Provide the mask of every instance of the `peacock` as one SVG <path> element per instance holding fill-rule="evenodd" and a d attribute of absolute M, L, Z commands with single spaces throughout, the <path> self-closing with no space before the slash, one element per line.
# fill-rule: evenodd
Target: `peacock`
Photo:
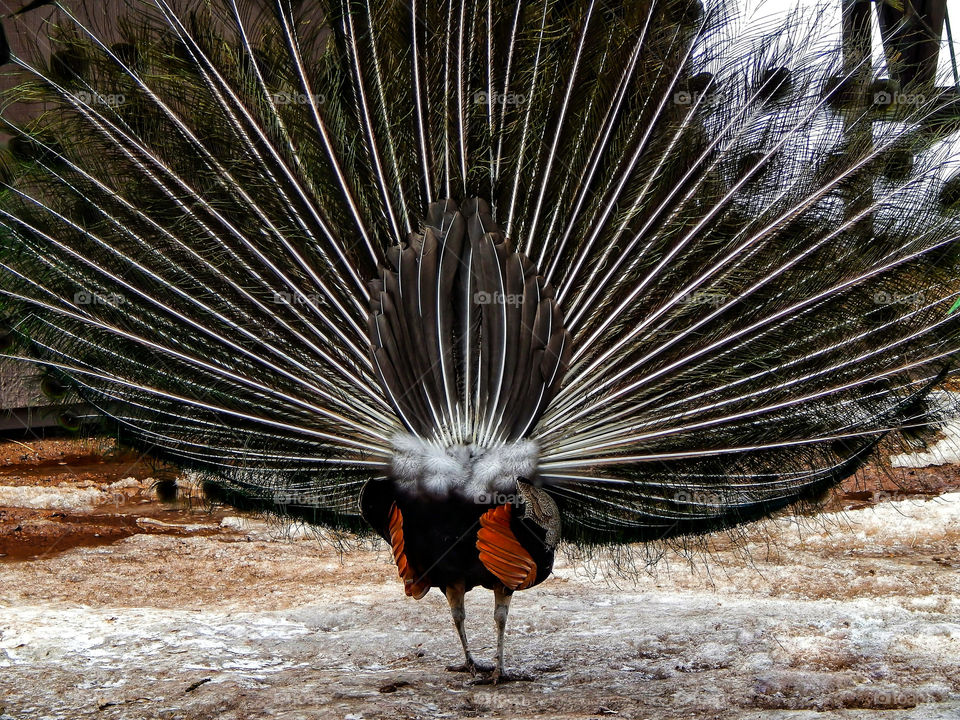
<path fill-rule="evenodd" d="M 875 455 L 880 442 L 928 422 L 923 398 L 957 367 L 960 290 L 960 175 L 953 174 L 958 92 L 936 83 L 943 3 L 880 3 L 884 57 L 872 53 L 870 3 L 848 3 L 840 25 L 823 6 L 776 24 L 747 22 L 735 3 L 691 0 L 485 0 L 121 0 L 103 3 L 38 0 L 7 17 L 0 57 L 16 81 L 4 94 L 3 131 L 9 136 L 0 167 L 0 295 L 2 356 L 32 363 L 97 417 L 107 418 L 123 441 L 199 474 L 222 501 L 303 517 L 321 527 L 377 533 L 390 547 L 406 595 L 419 599 L 436 587 L 448 600 L 468 670 L 484 682 L 505 682 L 504 635 L 511 596 L 548 578 L 558 549 L 666 542 L 729 528 L 820 497 Z M 464 594 L 477 586 L 494 591 L 497 646 L 492 668 L 473 659 L 464 629 Z"/>

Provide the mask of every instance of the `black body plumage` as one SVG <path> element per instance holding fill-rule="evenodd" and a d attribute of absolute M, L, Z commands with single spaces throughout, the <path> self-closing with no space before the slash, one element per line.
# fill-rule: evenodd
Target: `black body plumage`
<path fill-rule="evenodd" d="M 503 500 L 495 497 L 479 502 L 472 499 L 432 499 L 399 491 L 388 482 L 375 482 L 367 485 L 361 497 L 361 510 L 365 519 L 384 540 L 391 542 L 389 523 L 390 508 L 395 502 L 402 515 L 405 527 L 415 529 L 405 534 L 405 552 L 416 568 L 417 578 L 443 590 L 462 582 L 466 592 L 478 586 L 493 589 L 502 583 L 479 559 L 476 544 L 482 516 L 502 504 Z M 540 583 L 549 576 L 553 568 L 556 540 L 548 537 L 549 529 L 524 516 L 526 507 L 520 498 L 512 498 L 517 509 L 510 521 L 510 530 L 530 555 L 536 566 L 536 572 L 530 587 Z"/>

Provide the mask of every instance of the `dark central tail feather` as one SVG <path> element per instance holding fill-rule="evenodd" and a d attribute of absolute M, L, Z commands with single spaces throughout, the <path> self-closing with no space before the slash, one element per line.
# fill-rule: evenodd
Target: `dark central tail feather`
<path fill-rule="evenodd" d="M 459 211 L 451 200 L 434 202 L 429 211 L 425 230 L 388 254 L 390 266 L 381 269 L 380 279 L 371 284 L 371 313 L 368 321 L 372 359 L 388 396 L 410 433 L 448 445 L 476 444 L 484 447 L 515 441 L 527 435 L 560 387 L 572 347 L 551 289 L 524 255 L 512 251 L 483 200 L 470 200 Z"/>

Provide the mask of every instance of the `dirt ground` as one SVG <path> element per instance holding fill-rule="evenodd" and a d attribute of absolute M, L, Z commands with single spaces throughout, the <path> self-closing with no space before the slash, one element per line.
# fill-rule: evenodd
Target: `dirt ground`
<path fill-rule="evenodd" d="M 0 719 L 283 718 L 671 718 L 960 718 L 960 470 L 955 466 L 904 468 L 893 475 L 870 470 L 834 493 L 822 515 L 750 526 L 736 541 L 724 535 L 713 538 L 690 558 L 669 552 L 652 568 L 625 578 L 611 570 L 612 559 L 561 558 L 554 578 L 514 598 L 508 628 L 507 665 L 533 679 L 494 687 L 472 684 L 469 677 L 444 670 L 461 655 L 444 600 L 437 591 L 418 602 L 405 598 L 386 549 L 361 542 L 344 552 L 308 530 L 209 507 L 182 491 L 172 503 L 168 471 L 100 442 L 56 439 L 0 443 Z M 493 654 L 492 597 L 481 589 L 468 596 L 468 631 L 477 655 L 488 660 Z M 644 564 L 643 549 L 620 561 Z"/>

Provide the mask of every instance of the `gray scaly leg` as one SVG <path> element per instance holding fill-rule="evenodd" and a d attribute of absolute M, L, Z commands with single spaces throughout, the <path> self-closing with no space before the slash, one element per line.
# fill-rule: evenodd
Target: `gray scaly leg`
<path fill-rule="evenodd" d="M 495 606 L 494 615 L 497 631 L 497 644 L 496 665 L 490 675 L 476 682 L 480 684 L 497 684 L 515 680 L 532 680 L 530 676 L 523 674 L 507 674 L 504 669 L 504 653 L 505 631 L 512 591 L 502 586 L 494 588 Z"/>
<path fill-rule="evenodd" d="M 497 630 L 497 642 L 496 663 L 491 680 L 495 684 L 502 679 L 506 679 L 503 665 L 504 655 L 504 641 L 505 631 L 512 591 L 502 587 L 494 588 L 495 604 L 494 617 Z"/>
<path fill-rule="evenodd" d="M 445 593 L 450 607 L 453 620 L 463 647 L 465 662 L 461 665 L 453 665 L 448 667 L 448 671 L 461 672 L 469 672 L 474 675 L 480 672 L 486 672 L 492 670 L 492 666 L 487 666 L 477 663 L 473 658 L 469 650 L 464 626 L 465 618 L 464 598 L 465 594 L 463 583 L 446 587 Z"/>

